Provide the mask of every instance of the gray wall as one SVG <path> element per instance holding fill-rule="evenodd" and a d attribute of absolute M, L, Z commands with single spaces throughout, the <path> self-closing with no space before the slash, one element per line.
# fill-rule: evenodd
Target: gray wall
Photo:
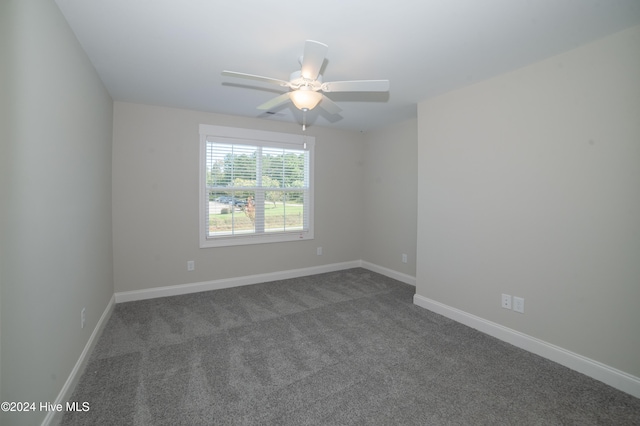
<path fill-rule="evenodd" d="M 362 260 L 414 277 L 416 273 L 417 171 L 417 119 L 412 119 L 367 133 L 363 151 L 364 177 L 363 187 L 364 201 L 361 220 L 363 224 L 362 245 Z M 407 254 L 407 263 L 402 262 L 402 253 Z"/>
<path fill-rule="evenodd" d="M 418 241 L 417 294 L 556 345 L 628 373 L 640 377 L 640 218 L 640 26 L 504 75 L 420 103 L 418 109 Z M 500 293 L 525 297 L 525 315 L 500 308 Z"/>
<path fill-rule="evenodd" d="M 2 1 L 2 36 L 9 35 L 10 39 L 3 42 L 2 60 L 8 80 L 2 93 L 9 129 L 3 129 L 1 158 L 2 180 L 2 262 L 0 266 L 1 294 L 1 401 L 55 401 L 113 294 L 111 228 L 111 152 L 113 103 L 53 0 Z M 2 424 L 39 424 L 47 413 L 39 412 L 3 416 Z M 80 329 L 80 310 L 86 308 L 87 327 Z"/>
<path fill-rule="evenodd" d="M 525 68 L 421 103 L 417 118 L 366 134 L 311 127 L 307 130 L 316 140 L 315 240 L 213 249 L 198 249 L 198 125 L 202 123 L 299 133 L 299 126 L 254 119 L 112 101 L 54 3 L 44 0 L 1 2 L 2 49 L 10 51 L 1 71 L 11 79 L 2 83 L 1 210 L 0 317 L 2 328 L 0 343 L 1 400 L 54 401 L 113 293 L 295 269 L 361 259 L 417 278 L 417 294 L 547 341 L 640 377 L 640 366 L 635 354 L 640 353 L 640 315 L 635 307 L 640 297 L 640 119 L 640 28 L 635 28 Z M 523 316 L 500 308 L 500 292 L 525 297 L 527 311 Z M 45 413 L 3 418 L 3 424 L 37 424 Z M 80 308 L 87 307 L 87 328 L 79 329 Z M 186 260 L 196 260 L 196 271 L 186 272 Z M 409 263 L 402 264 L 400 254 L 408 253 Z M 318 245 L 324 248 L 323 256 L 315 255 Z"/>
<path fill-rule="evenodd" d="M 115 292 L 120 292 L 246 276 L 357 260 L 361 259 L 362 235 L 363 165 L 362 157 L 363 137 L 360 133 L 312 127 L 307 128 L 308 135 L 316 137 L 315 182 L 315 240 L 204 249 L 198 247 L 198 183 L 199 123 L 260 129 L 301 134 L 301 126 L 258 119 L 225 116 L 188 110 L 115 102 L 114 114 L 113 171 L 113 232 Z M 187 260 L 195 260 L 195 271 L 187 272 Z M 316 255 L 317 246 L 323 246 L 323 256 Z"/>

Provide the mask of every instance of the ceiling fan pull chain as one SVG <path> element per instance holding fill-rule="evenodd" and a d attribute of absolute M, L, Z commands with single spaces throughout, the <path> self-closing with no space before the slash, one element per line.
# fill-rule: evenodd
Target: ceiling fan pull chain
<path fill-rule="evenodd" d="M 302 129 L 304 133 L 306 130 L 306 111 L 303 111 L 303 120 Z M 306 141 L 305 144 L 306 145 Z M 306 148 L 306 146 L 304 147 Z"/>

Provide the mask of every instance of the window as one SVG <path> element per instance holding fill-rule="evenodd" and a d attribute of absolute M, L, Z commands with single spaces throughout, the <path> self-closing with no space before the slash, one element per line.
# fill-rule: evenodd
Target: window
<path fill-rule="evenodd" d="M 211 247 L 313 239 L 313 158 L 315 138 L 307 136 L 200 124 L 200 248 Z"/>

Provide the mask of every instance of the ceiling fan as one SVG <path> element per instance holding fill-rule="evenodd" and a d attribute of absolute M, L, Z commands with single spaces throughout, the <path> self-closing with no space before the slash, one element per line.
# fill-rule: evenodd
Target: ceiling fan
<path fill-rule="evenodd" d="M 389 90 L 389 80 L 364 80 L 323 82 L 320 72 L 328 50 L 328 45 L 312 40 L 306 40 L 303 56 L 299 58 L 301 69 L 292 73 L 288 81 L 255 75 L 224 70 L 221 75 L 260 81 L 278 85 L 291 90 L 256 107 L 261 110 L 269 110 L 289 101 L 293 102 L 296 107 L 304 112 L 311 110 L 319 104 L 321 108 L 332 114 L 336 114 L 342 111 L 340 107 L 321 93 L 340 92 L 385 92 Z"/>

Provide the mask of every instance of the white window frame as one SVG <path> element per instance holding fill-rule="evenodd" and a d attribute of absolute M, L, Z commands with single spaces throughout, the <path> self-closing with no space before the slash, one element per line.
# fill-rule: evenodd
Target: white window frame
<path fill-rule="evenodd" d="M 199 238 L 200 248 L 205 248 L 292 241 L 308 240 L 314 238 L 314 202 L 314 156 L 315 138 L 310 136 L 213 125 L 201 124 L 199 128 L 200 136 L 199 201 Z M 302 231 L 295 231 L 271 233 L 262 233 L 246 235 L 235 235 L 212 237 L 208 237 L 207 220 L 206 214 L 209 201 L 209 197 L 206 179 L 206 152 L 208 139 L 224 139 L 232 143 L 242 143 L 268 147 L 276 147 L 294 149 L 303 149 L 309 152 L 308 177 L 309 181 L 307 211 L 308 228 Z"/>

